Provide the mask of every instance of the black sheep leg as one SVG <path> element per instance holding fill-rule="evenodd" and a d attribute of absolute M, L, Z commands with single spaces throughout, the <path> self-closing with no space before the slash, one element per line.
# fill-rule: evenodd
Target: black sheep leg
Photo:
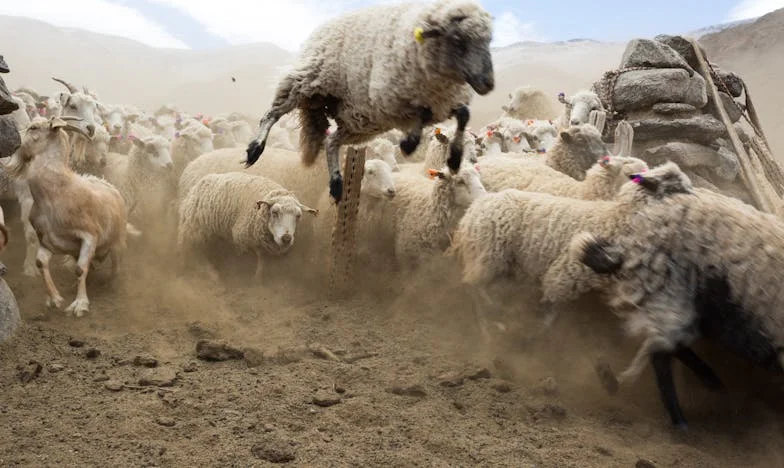
<path fill-rule="evenodd" d="M 419 120 L 416 125 L 406 136 L 400 143 L 400 149 L 404 156 L 408 157 L 414 152 L 420 143 L 423 129 L 424 126 L 432 122 L 433 116 L 431 109 L 427 108 L 421 108 L 419 112 Z"/>
<path fill-rule="evenodd" d="M 719 390 L 725 388 L 722 382 L 712 369 L 698 356 L 689 347 L 684 347 L 675 352 L 675 357 L 678 359 L 698 377 L 705 387 L 711 390 Z"/>
<path fill-rule="evenodd" d="M 327 137 L 326 144 L 326 151 L 328 170 L 330 175 L 329 188 L 330 194 L 337 204 L 341 202 L 343 190 L 343 179 L 340 170 L 340 162 L 339 152 L 344 136 L 340 126 L 337 130 Z"/>
<path fill-rule="evenodd" d="M 464 141 L 464 133 L 470 117 L 470 113 L 468 107 L 463 105 L 453 110 L 452 115 L 457 119 L 457 127 L 454 136 L 450 145 L 450 155 L 446 163 L 453 174 L 458 172 L 462 161 Z"/>
<path fill-rule="evenodd" d="M 651 361 L 656 377 L 657 383 L 662 401 L 669 413 L 673 424 L 679 429 L 683 430 L 687 430 L 687 425 L 678 401 L 672 373 L 672 361 L 673 353 L 659 351 L 651 354 Z"/>

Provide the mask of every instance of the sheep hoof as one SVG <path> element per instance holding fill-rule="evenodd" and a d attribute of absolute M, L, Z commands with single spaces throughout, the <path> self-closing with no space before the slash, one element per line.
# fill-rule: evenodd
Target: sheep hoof
<path fill-rule="evenodd" d="M 66 314 L 71 314 L 78 318 L 83 316 L 87 312 L 89 311 L 89 301 L 85 299 L 77 299 L 65 310 Z"/>
<path fill-rule="evenodd" d="M 343 180 L 341 174 L 333 174 L 330 179 L 330 193 L 331 197 L 335 200 L 336 204 L 340 202 L 342 197 L 343 189 Z"/>
<path fill-rule="evenodd" d="M 46 304 L 47 308 L 52 309 L 59 310 L 63 307 L 64 299 L 60 296 L 53 297 L 55 298 L 47 297 L 47 299 Z"/>
<path fill-rule="evenodd" d="M 463 148 L 459 146 L 455 145 L 450 145 L 450 155 L 447 161 L 447 164 L 450 170 L 453 174 L 458 172 L 461 162 L 463 154 Z"/>
<path fill-rule="evenodd" d="M 34 278 L 39 276 L 39 270 L 33 265 L 25 264 L 23 268 L 23 275 L 25 276 Z"/>
<path fill-rule="evenodd" d="M 410 135 L 409 135 L 399 143 L 400 148 L 404 156 L 409 156 L 415 151 L 418 146 L 420 142 L 420 138 Z"/>
<path fill-rule="evenodd" d="M 252 166 L 261 156 L 265 148 L 266 140 L 259 141 L 254 139 L 249 145 L 247 149 L 247 158 L 245 162 L 245 168 Z"/>

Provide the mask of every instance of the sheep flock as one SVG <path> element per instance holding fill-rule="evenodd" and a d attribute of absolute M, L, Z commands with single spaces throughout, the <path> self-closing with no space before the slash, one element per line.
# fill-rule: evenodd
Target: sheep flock
<path fill-rule="evenodd" d="M 297 283 L 316 298 L 328 295 L 331 239 L 343 193 L 342 167 L 349 147 L 366 148 L 354 251 L 358 293 L 392 302 L 391 310 L 414 308 L 441 321 L 467 323 L 463 344 L 491 363 L 484 352 L 525 356 L 518 359 L 567 362 L 571 380 L 616 395 L 650 363 L 654 373 L 645 385 L 658 391 L 666 413 L 653 397 L 634 395 L 632 405 L 651 400 L 660 424 L 667 413 L 677 429 L 688 428 L 673 383 L 672 357 L 679 360 L 710 390 L 724 388 L 721 379 L 691 347 L 701 338 L 718 345 L 711 356 L 727 351 L 767 371 L 771 380 L 784 371 L 784 326 L 775 275 L 784 268 L 784 223 L 732 197 L 696 186 L 674 161 L 651 165 L 638 155 L 614 152 L 591 116 L 606 111 L 596 93 L 587 89 L 551 96 L 524 84 L 512 90 L 496 86 L 489 45 L 493 35 L 490 15 L 472 1 L 441 0 L 431 3 L 369 7 L 323 24 L 308 40 L 295 67 L 281 79 L 270 107 L 258 115 L 189 113 L 168 104 L 148 110 L 100 99 L 100 83 L 74 84 L 65 77 L 53 77 L 51 91 L 19 87 L 10 93 L 19 108 L 10 115 L 22 139 L 16 152 L 0 161 L 0 187 L 5 215 L 0 209 L 0 274 L 20 288 L 23 322 L 64 312 L 69 334 L 115 314 L 110 307 L 113 294 L 140 296 L 153 293 L 134 282 L 160 283 L 153 289 L 177 302 L 175 285 L 190 284 L 192 308 L 209 307 L 217 317 L 225 313 L 213 297 L 252 296 L 259 287 L 281 291 L 277 304 L 286 305 L 287 282 Z M 590 362 L 599 350 L 575 351 L 561 342 L 583 333 L 607 338 L 599 347 L 617 364 L 633 362 L 625 372 L 615 375 L 608 364 Z M 493 92 L 509 95 L 494 121 L 469 123 L 471 102 Z M 261 303 L 242 309 L 242 327 L 275 337 L 264 314 L 275 314 Z M 308 351 L 348 368 L 352 362 L 344 351 L 309 346 Z M 481 380 L 440 376 L 439 392 L 455 392 Z M 509 385 L 498 382 L 482 405 L 507 405 Z M 187 404 L 163 382 L 152 385 L 166 405 Z M 415 401 L 433 390 L 402 386 L 388 391 Z M 320 313 L 318 321 L 347 321 L 335 307 Z M 621 121 L 615 136 L 633 138 L 632 127 Z M 351 395 L 333 384 L 336 401 L 351 401 Z M 581 398 L 597 401 L 615 397 L 589 392 Z M 358 378 L 356 367 L 341 374 L 345 382 Z M 329 408 L 334 400 L 312 398 L 317 407 Z M 275 432 L 254 422 L 248 431 Z M 495 464 L 487 453 L 479 464 Z M 130 323 L 140 310 L 121 320 Z M 695 410 L 692 420 L 707 417 Z"/>

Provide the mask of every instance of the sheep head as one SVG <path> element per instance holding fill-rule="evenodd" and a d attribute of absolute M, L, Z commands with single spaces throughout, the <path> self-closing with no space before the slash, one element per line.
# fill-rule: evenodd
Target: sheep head
<path fill-rule="evenodd" d="M 633 196 L 643 196 L 648 197 L 661 198 L 676 194 L 694 194 L 694 189 L 692 183 L 688 176 L 680 169 L 678 165 L 672 162 L 668 162 L 647 171 L 628 175 L 629 182 L 625 184 L 621 190 L 622 196 L 630 194 Z"/>
<path fill-rule="evenodd" d="M 388 163 L 380 159 L 370 159 L 365 161 L 364 170 L 361 186 L 361 194 L 374 198 L 393 198 L 396 192 L 392 171 Z"/>
<path fill-rule="evenodd" d="M 598 130 L 590 124 L 585 124 L 577 126 L 571 127 L 560 132 L 558 140 L 555 144 L 561 143 L 573 149 L 573 153 L 591 154 L 591 161 L 595 161 L 605 155 L 609 154 L 609 151 L 602 139 Z"/>
<path fill-rule="evenodd" d="M 133 152 L 133 156 L 143 158 L 144 163 L 149 164 L 158 169 L 165 170 L 171 170 L 173 166 L 171 155 L 171 143 L 165 138 L 157 135 L 153 136 L 137 137 L 129 136 L 137 150 Z"/>
<path fill-rule="evenodd" d="M 442 0 L 433 3 L 421 22 L 421 26 L 414 31 L 414 38 L 425 48 L 429 66 L 433 67 L 440 75 L 451 78 L 458 82 L 465 82 L 480 95 L 486 95 L 494 89 L 495 81 L 490 46 L 492 38 L 492 16 L 474 2 Z"/>
<path fill-rule="evenodd" d="M 591 91 L 582 90 L 567 99 L 565 98 L 561 102 L 566 104 L 569 111 L 569 124 L 573 126 L 588 123 L 592 111 L 604 111 L 603 105 L 597 94 Z"/>
<path fill-rule="evenodd" d="M 197 124 L 193 124 L 185 127 L 174 135 L 179 140 L 178 144 L 183 146 L 185 151 L 189 156 L 191 161 L 200 155 L 210 152 L 214 150 L 212 133 L 209 128 Z"/>
<path fill-rule="evenodd" d="M 267 210 L 266 217 L 262 215 L 262 220 L 266 219 L 266 228 L 271 235 L 275 243 L 284 252 L 293 247 L 296 228 L 301 218 L 303 210 L 315 216 L 319 214 L 318 210 L 306 206 L 297 200 L 290 192 L 283 190 L 278 190 L 270 193 L 263 199 L 256 202 L 255 206 L 256 210 Z"/>
<path fill-rule="evenodd" d="M 466 164 L 462 165 L 458 173 L 453 175 L 447 167 L 442 168 L 442 170 L 428 169 L 428 175 L 431 179 L 435 179 L 437 183 L 446 184 L 448 189 L 451 190 L 454 202 L 458 207 L 465 208 L 469 206 L 477 199 L 487 193 L 487 192 L 480 179 L 478 165 Z"/>

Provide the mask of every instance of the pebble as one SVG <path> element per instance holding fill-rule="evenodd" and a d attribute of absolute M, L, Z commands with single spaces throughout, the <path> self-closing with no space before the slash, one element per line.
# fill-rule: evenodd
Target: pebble
<path fill-rule="evenodd" d="M 89 348 L 85 353 L 85 357 L 89 359 L 94 359 L 100 356 L 101 354 L 100 350 L 99 350 L 95 348 Z"/>
<path fill-rule="evenodd" d="M 491 373 L 489 369 L 485 368 L 481 368 L 476 370 L 472 373 L 467 373 L 466 376 L 469 380 L 487 379 L 491 378 Z"/>
<path fill-rule="evenodd" d="M 397 385 L 387 389 L 387 392 L 397 395 L 405 396 L 424 397 L 427 395 L 426 390 L 420 385 L 403 386 Z"/>
<path fill-rule="evenodd" d="M 114 392 L 121 391 L 124 387 L 123 383 L 115 380 L 109 380 L 103 385 L 106 389 Z"/>
<path fill-rule="evenodd" d="M 37 378 L 40 375 L 42 368 L 41 364 L 35 361 L 30 361 L 27 365 L 18 367 L 19 372 L 18 373 L 19 378 L 22 383 L 26 384 Z"/>
<path fill-rule="evenodd" d="M 174 419 L 169 417 L 157 417 L 155 420 L 156 423 L 162 426 L 169 427 L 174 427 L 176 423 Z"/>
<path fill-rule="evenodd" d="M 93 382 L 104 382 L 109 380 L 109 376 L 105 374 L 99 374 L 93 378 Z"/>
<path fill-rule="evenodd" d="M 150 356 L 138 355 L 134 357 L 132 363 L 134 366 L 141 367 L 154 368 L 158 366 L 158 360 Z"/>
<path fill-rule="evenodd" d="M 329 394 L 325 392 L 319 392 L 313 397 L 312 402 L 316 405 L 322 407 L 329 407 L 341 403 L 342 400 L 340 396 L 334 395 Z"/>
<path fill-rule="evenodd" d="M 177 374 L 173 369 L 165 367 L 160 367 L 146 370 L 139 380 L 139 385 L 144 386 L 149 386 L 168 387 L 173 386 L 177 378 Z"/>
<path fill-rule="evenodd" d="M 183 366 L 183 371 L 186 372 L 195 372 L 199 369 L 197 363 L 193 362 L 189 362 L 189 363 Z"/>
<path fill-rule="evenodd" d="M 656 468 L 656 465 L 652 462 L 648 460 L 644 459 L 638 459 L 638 460 L 635 465 L 635 468 Z"/>
<path fill-rule="evenodd" d="M 68 343 L 70 347 L 80 348 L 84 346 L 85 344 L 85 342 L 81 340 L 71 338 Z"/>
<path fill-rule="evenodd" d="M 223 361 L 235 359 L 242 359 L 244 355 L 243 351 L 233 347 L 223 341 L 199 340 L 196 346 L 197 358 L 208 361 Z"/>
<path fill-rule="evenodd" d="M 53 373 L 62 372 L 65 368 L 65 366 L 61 364 L 57 363 L 52 363 L 47 366 L 47 368 L 48 372 Z"/>
<path fill-rule="evenodd" d="M 283 441 L 278 439 L 272 439 L 256 445 L 251 448 L 251 452 L 256 458 L 273 463 L 288 463 L 295 460 L 295 455 L 289 445 Z"/>
<path fill-rule="evenodd" d="M 437 378 L 439 381 L 439 385 L 446 387 L 456 387 L 462 385 L 464 382 L 464 376 L 454 372 L 443 374 Z"/>

